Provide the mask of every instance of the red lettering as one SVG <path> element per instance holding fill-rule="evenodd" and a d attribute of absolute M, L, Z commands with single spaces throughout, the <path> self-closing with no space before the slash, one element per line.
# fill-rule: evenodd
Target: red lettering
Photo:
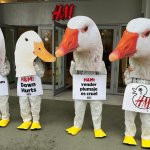
<path fill-rule="evenodd" d="M 34 81 L 34 78 L 31 76 L 27 77 L 21 77 L 21 82 L 27 82 Z"/>
<path fill-rule="evenodd" d="M 83 78 L 84 82 L 95 82 L 95 78 L 84 78 L 84 80 Z"/>
<path fill-rule="evenodd" d="M 74 4 L 69 4 L 71 5 L 66 4 L 64 7 L 61 3 L 60 5 L 56 5 L 55 9 L 52 13 L 52 18 L 53 20 L 57 20 L 57 21 L 61 19 L 64 20 L 64 19 L 68 19 L 72 18 L 74 8 Z"/>
<path fill-rule="evenodd" d="M 149 109 L 150 107 L 150 98 L 144 96 L 140 96 L 138 100 L 135 100 L 135 105 L 139 108 Z"/>

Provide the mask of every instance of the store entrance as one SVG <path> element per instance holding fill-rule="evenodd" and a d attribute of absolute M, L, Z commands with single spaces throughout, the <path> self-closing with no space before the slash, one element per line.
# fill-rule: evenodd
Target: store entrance
<path fill-rule="evenodd" d="M 111 63 L 108 58 L 109 58 L 109 55 L 116 46 L 118 42 L 121 37 L 123 31 L 126 28 L 120 25 L 98 25 L 99 30 L 101 34 L 103 45 L 104 52 L 103 53 L 103 59 L 105 63 L 107 71 L 107 93 L 113 94 L 117 94 L 124 91 L 125 86 L 123 80 L 123 73 L 125 70 L 127 62 L 126 60 L 123 60 Z M 54 63 L 45 63 L 45 72 L 44 76 L 42 80 L 44 89 L 49 89 L 53 92 L 53 96 L 61 93 L 67 90 L 72 90 L 72 77 L 69 72 L 71 60 L 73 60 L 73 53 L 70 53 L 65 56 L 57 59 L 58 60 Z M 66 25 L 61 24 L 57 22 L 54 22 L 54 25 L 48 26 L 42 26 L 38 28 L 38 32 L 39 34 L 42 38 L 44 43 L 47 50 L 54 55 L 56 50 L 60 43 L 64 34 L 66 27 Z"/>
<path fill-rule="evenodd" d="M 65 57 L 57 58 L 56 62 L 54 63 L 44 63 L 45 65 L 45 72 L 44 76 L 42 80 L 44 90 L 45 89 L 47 89 L 52 91 L 54 96 L 61 93 L 66 90 L 66 80 L 67 82 L 66 75 L 67 70 L 66 63 L 66 55 Z M 44 43 L 46 48 L 51 54 L 55 55 L 55 52 L 61 41 L 65 30 L 66 29 L 66 25 L 61 24 L 57 22 L 54 22 L 54 24 L 50 26 L 39 26 L 38 28 L 38 32 L 42 39 Z"/>

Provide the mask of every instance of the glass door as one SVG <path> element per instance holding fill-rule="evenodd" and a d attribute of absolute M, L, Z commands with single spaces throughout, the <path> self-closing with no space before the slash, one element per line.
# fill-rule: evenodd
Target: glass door
<path fill-rule="evenodd" d="M 65 57 L 60 57 L 62 58 L 57 58 L 56 62 L 52 64 L 53 68 L 52 70 L 53 74 L 53 94 L 54 96 L 63 92 L 66 90 L 66 81 L 65 77 L 66 69 L 66 61 Z M 53 32 L 54 38 L 53 53 L 54 55 L 57 48 L 58 48 L 59 44 L 62 40 L 63 35 L 66 28 L 66 25 L 63 25 L 57 22 L 54 22 L 54 28 Z"/>
<path fill-rule="evenodd" d="M 9 82 L 10 88 L 15 88 L 16 86 L 16 79 L 15 64 L 14 53 L 15 49 L 16 39 L 16 28 L 12 26 L 5 26 L 3 27 L 2 28 L 3 34 L 4 34 L 6 49 L 6 55 L 10 63 L 10 68 L 11 68 L 10 72 L 8 76 L 8 80 Z"/>
<path fill-rule="evenodd" d="M 129 64 L 129 59 L 127 58 L 123 58 L 125 59 L 121 59 L 118 63 L 118 80 L 117 93 L 124 93 L 125 88 L 126 86 L 124 80 L 124 73 Z M 122 36 L 124 31 L 125 31 L 126 27 L 126 25 L 120 25 L 119 28 L 119 38 L 120 40 Z"/>
<path fill-rule="evenodd" d="M 49 26 L 44 27 L 46 26 L 41 26 L 43 27 L 38 27 L 38 33 L 41 37 L 44 43 L 45 47 L 51 54 L 53 53 L 52 48 L 53 50 L 53 27 L 51 26 L 47 27 Z M 52 63 L 43 62 L 45 68 L 45 72 L 43 78 L 42 77 L 43 88 L 46 89 L 51 89 L 53 88 L 52 83 L 52 75 L 53 77 L 52 70 Z"/>
<path fill-rule="evenodd" d="M 109 55 L 115 47 L 117 43 L 117 28 L 119 27 L 115 26 L 111 26 L 105 25 L 107 26 L 98 26 L 99 28 L 99 30 L 101 34 L 103 46 L 103 60 L 104 60 L 107 71 L 107 93 L 112 93 L 114 94 L 118 85 L 115 83 L 118 81 L 116 76 L 118 75 L 117 72 L 117 62 L 113 62 L 112 64 L 109 60 Z"/>

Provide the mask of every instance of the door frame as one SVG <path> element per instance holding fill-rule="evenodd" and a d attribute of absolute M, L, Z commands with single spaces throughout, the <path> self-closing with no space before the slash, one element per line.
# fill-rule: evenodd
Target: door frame
<path fill-rule="evenodd" d="M 53 31 L 54 33 L 53 29 L 54 30 L 52 25 L 49 25 L 45 26 L 38 26 L 38 33 L 40 36 L 41 38 L 42 34 L 42 30 L 52 30 L 52 52 L 53 50 L 53 42 L 54 38 L 53 37 Z M 53 82 L 52 84 L 43 84 L 43 89 L 46 90 L 52 90 L 53 88 L 53 84 L 52 86 Z M 53 79 L 53 74 L 52 77 Z"/>
<path fill-rule="evenodd" d="M 120 61 L 121 60 L 117 61 L 117 66 L 116 70 L 117 76 L 116 74 L 117 78 L 117 82 L 116 80 L 117 85 L 115 89 L 115 94 L 121 95 L 125 94 L 118 91 L 119 86 L 118 86 L 119 72 L 119 67 Z M 118 33 L 117 37 L 118 35 L 117 39 L 118 37 L 117 43 L 118 43 L 122 36 L 121 34 L 122 30 L 122 28 L 127 26 L 127 24 L 118 24 Z"/>
<path fill-rule="evenodd" d="M 118 76 L 117 72 L 118 62 L 112 62 L 111 65 L 111 80 L 110 87 L 111 88 L 107 89 L 107 93 L 111 94 L 115 94 L 116 90 L 118 84 L 117 83 L 118 81 L 117 78 L 118 80 L 117 76 Z M 113 47 L 112 51 L 116 46 L 118 41 L 118 25 L 106 25 L 104 24 L 100 25 L 101 24 L 97 25 L 98 27 L 98 29 L 112 29 L 114 30 L 113 39 Z"/>
<path fill-rule="evenodd" d="M 57 87 L 56 82 L 56 63 L 55 61 L 52 65 L 52 74 L 53 74 L 52 78 L 53 92 L 53 96 L 55 96 L 62 93 L 62 92 L 66 91 L 66 81 L 65 77 L 66 71 L 66 61 L 65 56 L 60 58 L 61 60 L 60 59 L 61 63 L 61 67 L 58 69 L 61 69 L 62 86 L 61 87 Z M 54 24 L 53 37 L 53 55 L 55 55 L 55 51 L 56 45 L 55 40 L 54 40 L 56 35 L 55 32 L 55 30 L 58 30 L 58 45 L 61 41 L 63 36 L 63 30 L 64 32 L 67 26 L 58 22 L 55 22 L 54 20 Z"/>

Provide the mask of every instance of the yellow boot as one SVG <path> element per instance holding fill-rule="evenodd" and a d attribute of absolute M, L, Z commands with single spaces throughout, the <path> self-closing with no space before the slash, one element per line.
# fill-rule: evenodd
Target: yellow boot
<path fill-rule="evenodd" d="M 3 118 L 0 122 L 0 127 L 6 127 L 10 121 L 9 119 L 5 120 Z"/>
<path fill-rule="evenodd" d="M 32 122 L 30 121 L 26 122 L 24 122 L 19 126 L 16 128 L 24 130 L 30 129 L 28 128 L 31 126 Z"/>
<path fill-rule="evenodd" d="M 33 122 L 30 128 L 32 130 L 37 130 L 41 129 L 41 127 L 40 122 Z"/>
<path fill-rule="evenodd" d="M 136 141 L 135 141 L 134 137 L 130 136 L 125 136 L 123 142 L 124 144 L 133 145 L 133 146 L 137 145 Z"/>
<path fill-rule="evenodd" d="M 74 135 L 78 134 L 81 130 L 82 129 L 75 126 L 73 126 L 65 130 L 69 133 L 68 134 Z"/>
<path fill-rule="evenodd" d="M 98 138 L 102 138 L 107 136 L 105 132 L 101 129 L 95 129 L 94 132 L 95 137 Z"/>
<path fill-rule="evenodd" d="M 150 148 L 150 140 L 142 139 L 142 147 L 145 148 Z"/>

